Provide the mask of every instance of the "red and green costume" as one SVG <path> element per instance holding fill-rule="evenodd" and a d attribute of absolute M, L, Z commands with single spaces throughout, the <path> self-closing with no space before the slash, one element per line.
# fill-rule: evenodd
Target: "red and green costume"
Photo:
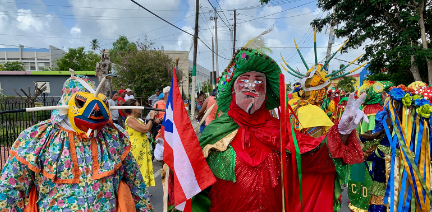
<path fill-rule="evenodd" d="M 236 56 L 235 70 L 224 75 L 219 85 L 218 104 L 219 108 L 224 114 L 212 122 L 203 132 L 199 140 L 209 166 L 217 179 L 216 183 L 204 192 L 194 198 L 191 211 L 282 211 L 282 192 L 280 176 L 280 121 L 270 115 L 268 110 L 278 106 L 279 99 L 278 90 L 278 78 L 280 70 L 277 64 L 267 56 L 251 49 L 246 49 L 238 52 Z M 293 178 L 298 179 L 296 174 L 294 177 L 290 153 L 294 146 L 290 141 L 285 148 L 288 154 L 285 168 L 288 172 L 288 206 L 300 211 L 301 203 L 300 199 L 303 199 L 303 211 L 336 211 L 340 209 L 339 197 L 341 192 L 340 185 L 348 180 L 348 164 L 358 163 L 363 160 L 362 150 L 353 131 L 345 145 L 341 141 L 336 124 L 325 137 L 314 138 L 295 131 L 301 154 L 301 161 L 303 185 L 302 190 L 304 197 L 300 198 L 300 185 Z M 251 70 L 264 73 L 267 79 L 267 99 L 260 109 L 252 114 L 248 114 L 235 103 L 235 96 L 232 92 L 232 84 L 238 76 Z M 248 56 L 240 58 L 243 53 Z M 291 140 L 287 134 L 287 141 Z"/>

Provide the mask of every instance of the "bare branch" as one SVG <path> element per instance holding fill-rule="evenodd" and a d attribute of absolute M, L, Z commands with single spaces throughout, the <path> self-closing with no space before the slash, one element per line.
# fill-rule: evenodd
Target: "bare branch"
<path fill-rule="evenodd" d="M 15 93 L 19 96 L 23 98 L 24 97 L 15 90 L 17 89 L 13 89 Z"/>

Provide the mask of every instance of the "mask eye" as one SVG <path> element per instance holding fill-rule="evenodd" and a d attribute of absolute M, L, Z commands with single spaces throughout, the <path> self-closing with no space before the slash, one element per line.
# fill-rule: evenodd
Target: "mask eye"
<path fill-rule="evenodd" d="M 262 81 L 258 80 L 256 80 L 255 83 L 258 84 L 262 83 Z"/>
<path fill-rule="evenodd" d="M 241 80 L 244 82 L 249 82 L 249 80 L 245 79 Z"/>
<path fill-rule="evenodd" d="M 77 95 L 75 97 L 75 103 L 78 108 L 82 108 L 84 106 L 87 99 L 87 98 Z"/>

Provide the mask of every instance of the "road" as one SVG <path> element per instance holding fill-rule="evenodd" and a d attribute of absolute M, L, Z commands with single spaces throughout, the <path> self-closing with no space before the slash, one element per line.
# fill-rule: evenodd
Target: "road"
<path fill-rule="evenodd" d="M 154 187 L 149 187 L 149 191 L 152 195 L 150 198 L 155 212 L 162 212 L 163 210 L 163 190 L 161 180 L 160 171 L 161 173 L 162 163 L 160 162 L 153 162 L 153 167 L 155 174 L 155 178 L 156 186 Z M 346 187 L 343 187 L 342 202 L 342 206 L 340 212 L 350 212 L 349 208 L 348 207 L 348 198 L 347 191 Z M 195 128 L 198 124 L 193 119 L 192 123 Z"/>

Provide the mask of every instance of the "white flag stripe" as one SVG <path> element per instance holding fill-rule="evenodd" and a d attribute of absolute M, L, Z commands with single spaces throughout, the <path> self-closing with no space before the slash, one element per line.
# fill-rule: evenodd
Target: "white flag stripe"
<path fill-rule="evenodd" d="M 176 128 L 174 123 L 173 129 L 175 133 L 172 133 L 165 131 L 165 138 L 173 150 L 174 158 L 174 169 L 178 179 L 187 199 L 192 197 L 201 192 L 201 190 L 198 184 L 194 171 L 187 155 Z"/>
<path fill-rule="evenodd" d="M 174 161 L 174 172 L 176 173 L 177 177 L 187 199 L 189 199 L 202 191 L 199 186 L 193 169 L 182 142 L 177 131 L 176 124 L 173 119 L 173 114 L 172 105 L 168 104 L 168 106 L 166 110 L 165 119 L 170 120 L 173 124 L 173 133 L 169 132 L 165 130 L 165 139 L 170 147 L 171 147 L 173 151 Z"/>
<path fill-rule="evenodd" d="M 186 205 L 186 201 L 183 202 L 176 206 L 175 207 L 177 210 L 184 211 L 185 205 Z"/>

